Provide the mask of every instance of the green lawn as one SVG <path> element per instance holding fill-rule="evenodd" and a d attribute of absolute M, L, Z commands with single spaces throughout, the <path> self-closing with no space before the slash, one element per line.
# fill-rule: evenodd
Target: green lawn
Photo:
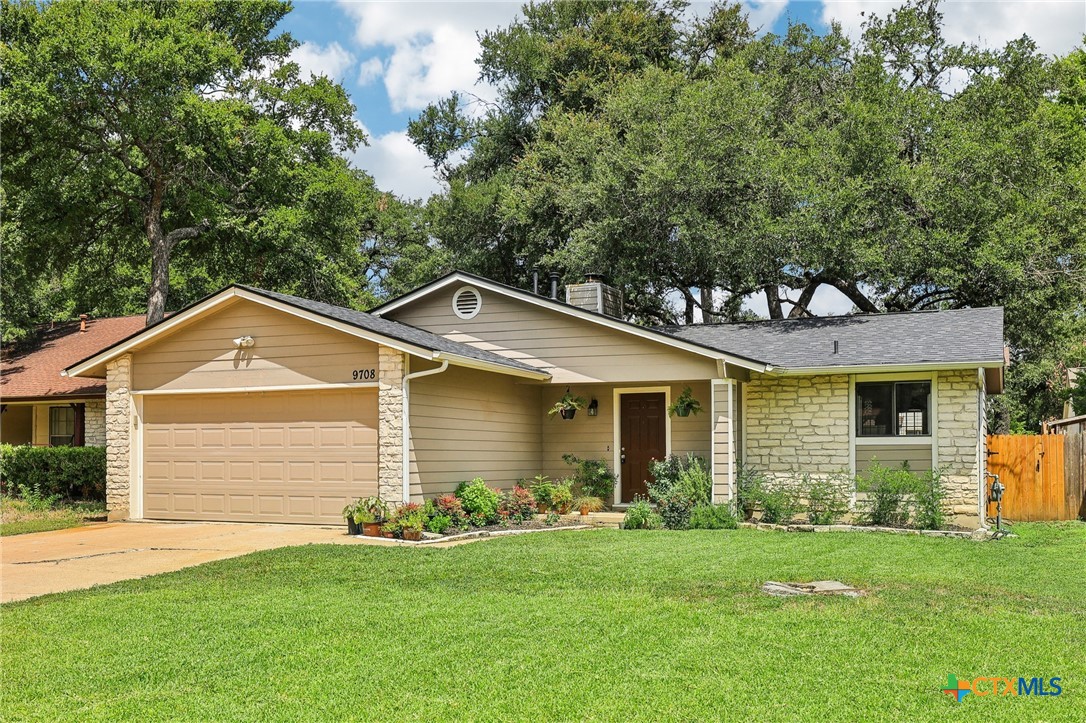
<path fill-rule="evenodd" d="M 369 720 L 714 720 L 1086 720 L 1086 524 L 1056 526 L 1020 525 L 1020 538 L 987 543 L 875 534 L 808 534 L 764 532 L 564 532 L 499 539 L 446 549 L 317 546 L 265 552 L 156 577 L 3 606 L 0 630 L 0 719 Z M 1060 697 L 967 697 L 960 705 L 938 692 L 948 675 L 1063 678 Z M 872 590 L 869 598 L 772 599 L 758 590 L 766 580 L 837 579 Z"/>
<path fill-rule="evenodd" d="M 101 502 L 79 502 L 61 503 L 57 506 L 46 509 L 41 509 L 28 503 L 24 500 L 7 496 L 0 496 L 0 535 L 6 536 L 63 529 L 83 525 L 88 518 L 100 518 L 106 515 L 105 505 Z"/>

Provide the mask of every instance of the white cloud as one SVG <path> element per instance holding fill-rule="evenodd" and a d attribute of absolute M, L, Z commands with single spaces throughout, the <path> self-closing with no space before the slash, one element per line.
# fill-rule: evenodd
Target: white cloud
<path fill-rule="evenodd" d="M 1086 30 L 1086 3 L 1081 0 L 996 0 L 948 0 L 939 7 L 944 16 L 944 33 L 951 43 L 980 42 L 997 48 L 1025 34 L 1034 40 L 1042 52 L 1049 54 L 1064 54 L 1081 43 Z M 833 19 L 838 20 L 847 34 L 855 39 L 859 37 L 863 20 L 862 13 L 884 16 L 903 3 L 898 0 L 823 0 L 822 19 L 828 23 Z"/>
<path fill-rule="evenodd" d="M 838 316 L 847 314 L 853 311 L 854 303 L 838 290 L 830 286 L 823 285 L 816 290 L 811 303 L 808 308 L 814 316 Z M 752 311 L 762 318 L 769 318 L 768 306 L 764 292 L 758 292 L 749 296 L 744 300 L 743 308 Z M 799 291 L 784 289 L 786 295 L 792 298 L 798 298 Z M 792 304 L 782 303 L 782 310 L 786 317 L 792 308 Z"/>
<path fill-rule="evenodd" d="M 442 184 L 436 179 L 428 158 L 413 144 L 404 131 L 394 131 L 373 137 L 366 129 L 369 145 L 361 147 L 349 157 L 354 165 L 366 171 L 374 177 L 378 188 L 406 199 L 425 199 L 442 189 Z"/>
<path fill-rule="evenodd" d="M 788 4 L 788 0 L 744 0 L 743 5 L 748 14 L 748 22 L 753 29 L 768 32 L 773 25 L 784 12 Z"/>
<path fill-rule="evenodd" d="M 303 78 L 308 78 L 310 73 L 318 76 L 324 75 L 335 81 L 342 81 L 343 74 L 355 61 L 354 55 L 345 49 L 337 42 L 333 42 L 326 46 L 313 42 L 307 41 L 302 43 L 292 52 L 291 59 L 299 64 Z"/>
<path fill-rule="evenodd" d="M 475 60 L 481 50 L 475 33 L 507 25 L 519 12 L 520 2 L 355 2 L 341 0 L 341 5 L 356 24 L 354 38 L 364 48 L 389 47 L 393 50 L 382 72 L 392 111 L 396 112 L 419 110 L 455 90 L 472 92 L 486 98 L 494 98 L 493 88 L 476 84 L 478 72 Z"/>
<path fill-rule="evenodd" d="M 372 57 L 360 64 L 358 80 L 357 81 L 360 86 L 366 86 L 384 74 L 385 70 L 383 62 L 379 57 Z"/>

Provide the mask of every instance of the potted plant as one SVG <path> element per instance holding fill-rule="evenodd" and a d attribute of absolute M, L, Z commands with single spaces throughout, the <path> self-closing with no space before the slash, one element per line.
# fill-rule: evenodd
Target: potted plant
<path fill-rule="evenodd" d="M 551 507 L 560 514 L 568 514 L 573 504 L 573 496 L 570 482 L 567 481 L 553 485 L 551 496 Z"/>
<path fill-rule="evenodd" d="M 588 402 L 584 397 L 578 396 L 574 396 L 568 389 L 563 396 L 548 412 L 549 415 L 559 414 L 562 419 L 569 420 L 573 419 L 577 411 L 584 408 Z"/>
<path fill-rule="evenodd" d="M 422 537 L 422 532 L 424 523 L 420 515 L 413 515 L 401 522 L 401 530 L 403 539 L 411 541 L 420 541 Z"/>
<path fill-rule="evenodd" d="M 693 397 L 691 387 L 687 386 L 683 390 L 679 397 L 668 408 L 669 416 L 689 417 L 691 413 L 696 415 L 702 411 L 702 407 L 699 401 Z"/>
<path fill-rule="evenodd" d="M 356 521 L 361 527 L 361 534 L 374 537 L 381 536 L 381 525 L 388 519 L 389 511 L 387 504 L 379 498 L 370 496 L 359 500 L 356 504 L 356 512 L 355 517 Z"/>
<path fill-rule="evenodd" d="M 530 486 L 531 493 L 536 503 L 536 509 L 539 514 L 545 514 L 552 505 L 552 497 L 555 486 L 550 480 L 548 476 L 540 474 L 536 476 Z"/>
<path fill-rule="evenodd" d="M 604 503 L 601 498 L 594 496 L 580 496 L 574 500 L 574 507 L 579 510 L 581 516 L 586 516 L 591 512 L 597 512 L 603 509 Z"/>
<path fill-rule="evenodd" d="M 351 536 L 356 536 L 362 534 L 357 518 L 360 509 L 358 501 L 347 505 L 343 508 L 342 515 L 347 523 L 347 534 Z"/>

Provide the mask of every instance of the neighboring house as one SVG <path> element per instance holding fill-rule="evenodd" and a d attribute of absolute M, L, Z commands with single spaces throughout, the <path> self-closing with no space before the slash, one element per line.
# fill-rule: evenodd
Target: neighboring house
<path fill-rule="evenodd" d="M 57 324 L 43 331 L 33 346 L 17 351 L 4 348 L 0 368 L 0 443 L 42 446 L 72 445 L 105 446 L 105 382 L 92 379 L 66 378 L 60 375 L 67 366 L 120 340 L 144 327 L 143 316 L 107 318 L 88 320 L 84 315 L 79 322 Z"/>
<path fill-rule="evenodd" d="M 776 476 L 863 471 L 874 457 L 891 465 L 907 460 L 914 470 L 934 466 L 947 474 L 956 523 L 975 526 L 983 517 L 985 395 L 1002 392 L 1003 348 L 1002 309 L 980 309 L 652 329 L 615 319 L 622 297 L 598 281 L 566 287 L 568 304 L 457 271 L 366 313 L 241 286 L 230 287 L 67 369 L 69 376 L 107 379 L 110 470 L 106 493 L 112 517 L 336 523 L 346 500 L 374 493 L 394 504 L 452 491 L 459 481 L 479 476 L 498 488 L 541 473 L 560 478 L 570 472 L 562 454 L 605 459 L 618 474 L 613 499 L 620 505 L 645 492 L 649 461 L 670 454 L 699 454 L 711 463 L 716 501 L 733 498 L 740 460 Z M 569 421 L 546 413 L 567 390 L 592 402 Z M 699 415 L 669 417 L 666 409 L 687 385 L 706 410 Z"/>

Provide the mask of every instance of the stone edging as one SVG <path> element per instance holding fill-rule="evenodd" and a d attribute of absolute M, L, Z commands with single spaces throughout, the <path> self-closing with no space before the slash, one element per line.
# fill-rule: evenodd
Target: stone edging
<path fill-rule="evenodd" d="M 1015 535 L 986 528 L 981 528 L 971 531 L 925 530 L 902 528 L 846 525 L 842 524 L 834 525 L 791 524 L 786 525 L 744 522 L 740 524 L 740 528 L 789 532 L 844 532 L 883 533 L 964 539 L 979 541 L 998 539 L 1005 537 L 1015 537 Z"/>
<path fill-rule="evenodd" d="M 492 537 L 517 535 L 533 533 L 594 529 L 592 525 L 577 525 L 573 526 L 560 526 L 546 528 L 495 530 L 497 531 L 479 530 L 466 532 L 444 537 L 415 541 L 399 539 L 393 539 L 388 541 L 411 546 L 429 545 L 461 540 Z M 362 540 L 364 536 L 353 536 Z"/>

